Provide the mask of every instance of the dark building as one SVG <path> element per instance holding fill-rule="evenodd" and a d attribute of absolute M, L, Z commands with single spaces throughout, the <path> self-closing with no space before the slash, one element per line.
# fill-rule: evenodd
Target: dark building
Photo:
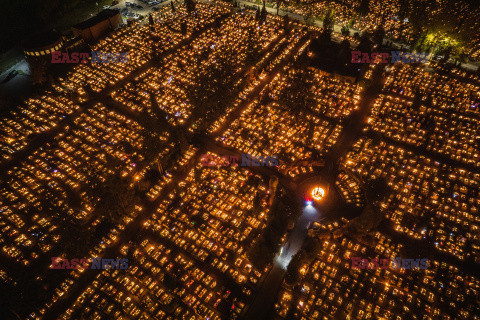
<path fill-rule="evenodd" d="M 95 16 L 72 27 L 72 29 L 74 36 L 80 36 L 87 42 L 94 42 L 101 38 L 105 33 L 118 27 L 122 23 L 122 19 L 119 10 L 107 9 L 102 11 Z"/>
<path fill-rule="evenodd" d="M 29 38 L 24 44 L 24 52 L 28 59 L 35 57 L 50 60 L 51 58 L 51 53 L 54 51 L 59 51 L 63 46 L 63 38 L 61 34 L 54 30 L 37 34 L 36 34 Z"/>
<path fill-rule="evenodd" d="M 52 58 L 52 52 L 57 51 L 62 51 L 64 44 L 62 34 L 54 30 L 35 34 L 25 41 L 24 46 L 24 52 L 27 59 L 26 59 L 30 66 L 32 80 L 34 84 L 40 84 L 45 83 L 47 79 L 46 74 Z"/>

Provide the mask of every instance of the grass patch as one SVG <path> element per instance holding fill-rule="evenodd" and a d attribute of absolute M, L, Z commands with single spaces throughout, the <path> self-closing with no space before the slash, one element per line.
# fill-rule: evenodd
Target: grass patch
<path fill-rule="evenodd" d="M 19 49 L 12 49 L 4 53 L 0 54 L 0 74 L 1 74 L 19 62 L 24 58 L 23 52 Z M 4 79 L 0 79 L 0 81 L 2 80 Z"/>

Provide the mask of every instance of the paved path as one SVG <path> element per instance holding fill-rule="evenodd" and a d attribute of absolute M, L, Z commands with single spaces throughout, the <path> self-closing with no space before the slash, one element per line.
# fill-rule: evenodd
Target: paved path
<path fill-rule="evenodd" d="M 319 222 L 323 220 L 322 214 L 310 205 L 302 208 L 302 214 L 297 221 L 293 230 L 288 239 L 283 247 L 282 254 L 278 254 L 275 258 L 272 268 L 261 284 L 257 294 L 242 319 L 247 320 L 260 320 L 267 319 L 271 312 L 278 297 L 278 292 L 281 286 L 289 263 L 294 255 L 300 250 L 307 235 L 307 226 L 311 223 L 315 221 Z M 361 133 L 366 119 L 374 102 L 381 90 L 382 86 L 382 75 L 383 65 L 377 65 L 378 70 L 375 70 L 372 80 L 365 91 L 359 104 L 359 110 L 351 115 L 347 120 L 347 124 L 338 138 L 337 142 L 327 156 L 328 160 L 337 165 L 340 160 L 350 149 Z M 330 183 L 334 183 L 335 176 L 332 175 Z"/>
<path fill-rule="evenodd" d="M 282 247 L 281 253 L 277 254 L 274 259 L 273 266 L 262 282 L 250 306 L 241 318 L 245 320 L 260 320 L 267 319 L 271 313 L 278 296 L 279 291 L 282 285 L 288 265 L 294 255 L 300 250 L 307 235 L 307 227 L 314 221 L 320 222 L 323 218 L 318 211 L 312 207 L 304 207 L 301 215 L 298 219 L 287 241 Z"/>
<path fill-rule="evenodd" d="M 365 89 L 362 93 L 357 110 L 350 115 L 343 124 L 343 129 L 335 144 L 326 157 L 330 163 L 337 165 L 342 157 L 348 152 L 356 141 L 358 137 L 362 134 L 362 130 L 366 124 L 366 120 L 375 101 L 381 92 L 384 80 L 382 75 L 385 65 L 383 64 L 377 64 L 370 81 L 368 81 Z"/>

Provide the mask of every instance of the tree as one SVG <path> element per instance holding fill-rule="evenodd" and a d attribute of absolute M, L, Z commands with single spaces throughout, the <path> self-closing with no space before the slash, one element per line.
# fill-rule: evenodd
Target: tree
<path fill-rule="evenodd" d="M 399 18 L 402 22 L 403 21 L 409 16 L 410 9 L 409 8 L 409 0 L 400 0 L 399 13 L 398 12 Z"/>
<path fill-rule="evenodd" d="M 175 11 L 176 11 L 172 0 L 171 5 L 171 10 L 173 14 Z"/>
<path fill-rule="evenodd" d="M 355 23 L 355 19 L 353 18 L 352 18 L 347 25 L 349 28 L 353 28 Z"/>
<path fill-rule="evenodd" d="M 194 0 L 185 0 L 186 9 L 189 14 L 195 11 L 196 7 Z"/>
<path fill-rule="evenodd" d="M 282 4 L 284 0 L 276 0 L 276 6 L 277 4 L 276 13 L 277 17 L 279 15 L 279 11 L 280 7 Z"/>
<path fill-rule="evenodd" d="M 141 113 L 139 121 L 143 126 L 147 130 L 153 132 L 162 133 L 166 131 L 170 131 L 172 129 L 172 125 L 168 121 L 169 115 L 161 108 L 153 94 L 150 94 L 149 98 L 150 102 L 150 108 L 144 108 Z"/>
<path fill-rule="evenodd" d="M 341 28 L 341 32 L 343 36 L 350 36 L 350 30 L 348 26 L 349 25 L 345 25 Z"/>
<path fill-rule="evenodd" d="M 443 64 L 446 64 L 449 60 L 454 50 L 453 46 L 449 45 L 444 45 L 446 46 L 440 46 L 436 54 L 443 55 L 443 57 L 440 62 Z"/>
<path fill-rule="evenodd" d="M 303 113 L 309 112 L 316 103 L 315 97 L 312 91 L 312 87 L 314 79 L 313 73 L 309 70 L 307 65 L 303 61 L 299 61 L 298 68 L 292 69 L 291 71 L 287 76 L 286 87 L 279 93 L 278 102 L 284 108 L 291 111 L 296 115 Z"/>
<path fill-rule="evenodd" d="M 252 263 L 260 270 L 264 269 L 267 264 L 271 262 L 276 253 L 279 251 L 281 243 L 281 237 L 285 232 L 289 222 L 298 214 L 293 207 L 290 206 L 291 200 L 282 195 L 281 189 L 277 188 L 274 202 L 270 210 L 273 214 L 269 218 L 267 225 L 263 230 L 263 234 L 259 236 L 248 251 L 247 255 Z M 295 215 L 290 213 L 295 212 Z"/>
<path fill-rule="evenodd" d="M 370 11 L 370 0 L 362 0 L 358 8 L 358 11 L 361 16 L 366 16 Z"/>
<path fill-rule="evenodd" d="M 253 200 L 253 213 L 251 213 L 255 216 L 257 216 L 260 212 L 262 208 L 261 203 L 261 196 L 259 192 L 257 192 Z"/>
<path fill-rule="evenodd" d="M 357 50 L 362 52 L 363 53 L 371 53 L 372 51 L 372 41 L 371 41 L 368 33 L 366 32 L 364 32 L 360 37 L 359 41 L 359 45 L 357 46 Z"/>
<path fill-rule="evenodd" d="M 413 43 L 412 47 L 414 50 L 423 51 L 430 47 L 431 45 L 427 40 L 427 34 L 426 32 L 422 32 L 422 33 L 416 36 Z"/>
<path fill-rule="evenodd" d="M 153 17 L 150 13 L 148 17 L 149 21 L 149 26 L 151 31 L 155 30 L 154 29 L 154 22 Z"/>
<path fill-rule="evenodd" d="M 153 61 L 159 63 L 161 59 L 160 60 L 160 55 L 158 51 L 158 49 L 159 43 L 154 40 L 152 40 L 151 43 L 152 59 Z"/>
<path fill-rule="evenodd" d="M 265 0 L 263 0 L 263 5 L 260 15 L 260 20 L 261 22 L 265 22 L 267 17 L 267 13 L 266 9 Z"/>
<path fill-rule="evenodd" d="M 197 122 L 195 126 L 200 132 L 206 130 L 207 126 L 228 106 L 233 102 L 237 95 L 239 89 L 235 86 L 236 80 L 235 74 L 236 72 L 236 62 L 234 58 L 236 54 L 228 49 L 224 50 L 219 50 L 214 59 L 217 62 L 198 72 L 193 80 L 193 84 L 185 88 L 187 98 L 194 107 L 192 113 L 192 119 Z"/>
<path fill-rule="evenodd" d="M 283 17 L 283 27 L 286 35 L 287 34 L 290 32 L 290 20 L 288 14 L 285 14 Z"/>
<path fill-rule="evenodd" d="M 50 217 L 58 228 L 56 230 L 61 239 L 61 250 L 73 256 L 85 256 L 91 248 L 92 244 L 91 231 L 90 227 L 72 217 L 69 213 L 69 209 L 64 201 L 59 200 L 54 191 L 49 185 L 45 185 L 42 191 L 42 204 L 41 204 L 44 215 Z"/>
<path fill-rule="evenodd" d="M 202 179 L 203 167 L 203 166 L 199 167 L 195 167 L 194 170 L 194 176 L 195 182 L 200 183 Z"/>
<path fill-rule="evenodd" d="M 181 34 L 185 36 L 186 34 L 187 36 L 187 25 L 186 21 L 182 21 L 180 26 L 181 28 Z"/>
<path fill-rule="evenodd" d="M 31 272 L 20 272 L 15 276 L 15 280 L 9 278 L 5 279 L 0 279 L 0 286 L 3 290 L 0 290 L 0 319 L 25 319 L 27 316 L 26 311 L 37 308 L 45 303 L 49 297 L 46 291 L 41 284 L 41 280 L 36 279 L 36 274 Z"/>
<path fill-rule="evenodd" d="M 312 12 L 311 14 L 311 10 L 309 10 L 305 13 L 304 18 L 304 20 L 306 25 L 309 26 L 313 25 L 314 21 L 314 18 Z"/>
<path fill-rule="evenodd" d="M 141 133 L 143 139 L 142 144 L 142 148 L 141 152 L 147 162 L 152 162 L 156 160 L 160 151 L 164 149 L 165 143 L 161 139 L 158 133 L 150 131 L 144 128 Z"/>
<path fill-rule="evenodd" d="M 323 53 L 321 54 L 326 54 L 328 55 L 330 51 L 329 48 L 331 48 L 331 41 L 333 30 L 328 28 L 324 28 L 317 39 L 317 47 L 321 50 L 317 50 Z"/>
<path fill-rule="evenodd" d="M 95 216 L 103 220 L 116 224 L 121 221 L 123 217 L 127 216 L 134 208 L 136 197 L 134 191 L 130 186 L 129 181 L 121 177 L 119 173 L 115 173 L 111 178 L 107 179 L 100 189 L 99 196 L 100 200 L 95 210 Z"/>
<path fill-rule="evenodd" d="M 247 256 L 255 268 L 259 270 L 263 270 L 273 259 L 274 255 L 267 245 L 264 238 L 260 236 L 260 237 L 255 240 L 253 244 L 247 252 Z"/>
<path fill-rule="evenodd" d="M 414 91 L 414 97 L 412 105 L 411 108 L 418 111 L 420 108 L 422 104 L 423 96 L 418 88 L 417 87 Z"/>
<path fill-rule="evenodd" d="M 258 34 L 255 30 L 254 28 L 249 28 L 247 32 L 248 34 L 247 39 L 246 58 L 246 62 L 248 65 L 252 65 L 256 63 L 260 57 L 260 49 L 258 39 Z"/>
<path fill-rule="evenodd" d="M 323 20 L 323 28 L 326 29 L 333 30 L 334 26 L 334 14 L 332 10 L 330 9 L 328 9 Z"/>
<path fill-rule="evenodd" d="M 308 260 L 313 260 L 322 248 L 322 245 L 318 238 L 314 236 L 315 237 L 307 237 L 304 243 L 303 248 L 305 255 Z"/>
<path fill-rule="evenodd" d="M 182 125 L 178 125 L 174 127 L 170 130 L 172 138 L 174 141 L 175 145 L 177 145 L 180 151 L 180 153 L 184 153 L 188 149 L 189 145 L 186 135 L 186 130 L 184 126 Z"/>
<path fill-rule="evenodd" d="M 422 10 L 412 10 L 408 16 L 411 27 L 412 26 L 413 30 L 416 35 L 420 34 L 424 29 L 428 20 L 428 16 L 430 12 L 427 7 L 426 9 L 425 7 L 425 3 L 424 3 L 420 0 L 413 0 L 413 4 L 412 7 L 414 8 L 418 8 L 422 7 L 424 9 Z"/>
<path fill-rule="evenodd" d="M 338 64 L 337 68 L 340 70 L 346 71 L 346 70 L 348 66 L 351 61 L 351 47 L 350 42 L 346 39 L 340 43 L 340 49 L 338 53 Z"/>
<path fill-rule="evenodd" d="M 371 204 L 367 204 L 361 214 L 361 215 L 351 220 L 346 226 L 346 230 L 351 234 L 357 236 L 363 236 L 367 235 L 370 231 L 378 226 L 382 220 L 383 216 L 377 207 Z"/>
<path fill-rule="evenodd" d="M 142 154 L 148 162 L 155 161 L 160 151 L 164 149 L 164 143 L 162 139 L 161 134 L 167 130 L 173 130 L 167 119 L 168 115 L 158 104 L 154 96 L 150 94 L 150 102 L 151 108 L 144 108 L 140 114 L 139 121 L 142 125 L 141 135 L 143 139 L 142 148 Z"/>
<path fill-rule="evenodd" d="M 292 258 L 287 268 L 285 279 L 286 282 L 291 285 L 295 284 L 299 279 L 299 269 L 306 263 L 307 259 L 306 252 L 302 249 L 296 253 Z"/>
<path fill-rule="evenodd" d="M 365 184 L 365 196 L 368 202 L 374 203 L 383 200 L 390 192 L 390 188 L 385 178 L 381 177 L 380 177 L 373 180 L 369 181 Z"/>
<path fill-rule="evenodd" d="M 375 30 L 373 34 L 373 40 L 374 44 L 378 46 L 378 48 L 381 48 L 383 44 L 383 40 L 385 36 L 385 31 L 381 23 Z"/>
<path fill-rule="evenodd" d="M 462 63 L 466 63 L 468 58 L 468 54 L 467 54 L 462 50 L 458 51 L 456 51 L 456 53 L 454 57 L 455 61 L 457 66 L 460 67 Z"/>

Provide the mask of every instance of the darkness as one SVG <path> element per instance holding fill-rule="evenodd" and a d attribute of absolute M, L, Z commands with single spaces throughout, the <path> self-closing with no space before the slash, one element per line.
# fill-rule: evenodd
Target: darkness
<path fill-rule="evenodd" d="M 13 47 L 19 44 L 30 35 L 47 27 L 57 18 L 61 16 L 65 9 L 73 6 L 79 3 L 79 0 L 66 0 L 62 1 L 56 0 L 18 0 L 12 1 L 2 0 L 1 11 L 0 27 L 2 31 L 0 34 L 0 53 L 4 53 Z"/>

